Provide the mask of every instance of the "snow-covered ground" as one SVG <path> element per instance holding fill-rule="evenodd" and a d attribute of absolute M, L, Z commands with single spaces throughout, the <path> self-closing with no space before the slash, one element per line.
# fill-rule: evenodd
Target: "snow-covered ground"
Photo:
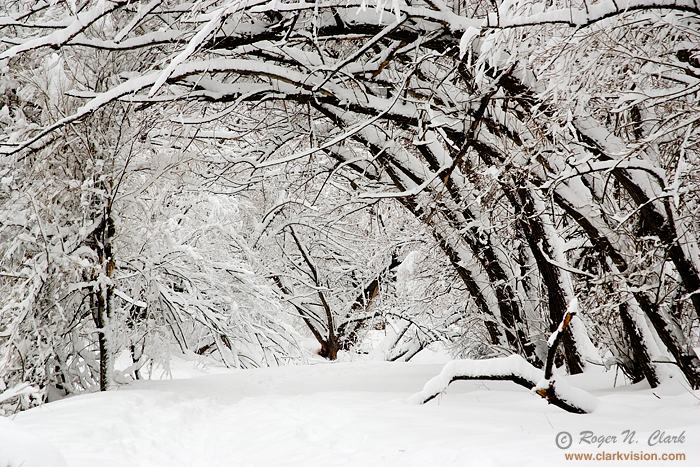
<path fill-rule="evenodd" d="M 543 466 L 566 465 L 565 453 L 677 453 L 685 454 L 686 462 L 646 461 L 642 465 L 700 465 L 700 392 L 692 393 L 672 381 L 652 391 L 645 384 L 613 388 L 615 372 L 594 372 L 567 378 L 572 385 L 588 390 L 602 400 L 595 413 L 588 415 L 567 414 L 510 382 L 455 382 L 443 396 L 425 405 L 412 405 L 407 399 L 442 369 L 438 363 L 339 362 L 242 371 L 203 366 L 195 361 L 181 360 L 172 373 L 178 379 L 142 381 L 107 392 L 64 399 L 17 415 L 12 420 L 0 418 L 0 467 L 99 466 L 103 467 L 140 466 L 403 466 Z M 684 434 L 678 443 L 649 446 L 649 439 L 657 429 L 667 436 Z M 583 431 L 593 432 L 588 439 L 602 435 L 618 437 L 599 446 L 579 442 Z M 554 440 L 561 431 L 572 435 L 573 446 L 563 451 Z M 623 444 L 624 430 L 635 431 L 634 444 Z M 640 465 L 633 461 L 613 461 L 613 465 Z M 578 465 L 598 462 L 570 461 Z"/>

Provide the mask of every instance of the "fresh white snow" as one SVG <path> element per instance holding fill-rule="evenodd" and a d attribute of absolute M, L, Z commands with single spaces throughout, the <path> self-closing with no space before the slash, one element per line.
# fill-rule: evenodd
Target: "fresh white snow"
<path fill-rule="evenodd" d="M 662 387 L 652 390 L 645 384 L 623 386 L 624 378 L 613 370 L 594 369 L 585 374 L 564 378 L 573 386 L 588 391 L 602 402 L 592 415 L 572 415 L 550 405 L 526 389 L 506 381 L 457 381 L 435 400 L 424 405 L 411 404 L 408 399 L 443 369 L 440 363 L 395 363 L 362 361 L 331 363 L 316 361 L 306 365 L 250 370 L 230 370 L 182 358 L 171 368 L 174 379 L 141 381 L 104 393 L 79 396 L 57 401 L 16 415 L 12 420 L 0 417 L 0 466 L 26 467 L 217 466 L 533 466 L 566 465 L 565 453 L 635 452 L 654 453 L 684 453 L 687 460 L 672 465 L 700 465 L 700 391 L 692 393 L 675 380 L 666 381 Z M 648 439 L 657 430 L 684 437 L 684 443 L 648 446 Z M 617 442 L 599 445 L 579 444 L 581 431 L 617 437 Z M 556 434 L 565 431 L 572 435 L 574 445 L 566 451 L 555 445 Z M 631 446 L 622 444 L 622 431 L 634 430 L 637 443 Z M 614 461 L 614 465 L 637 465 L 632 461 Z M 649 460 L 642 465 L 671 465 Z"/>

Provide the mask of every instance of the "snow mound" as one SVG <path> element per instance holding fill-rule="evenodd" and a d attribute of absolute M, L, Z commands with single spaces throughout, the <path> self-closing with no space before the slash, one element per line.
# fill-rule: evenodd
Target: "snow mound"
<path fill-rule="evenodd" d="M 32 433 L 16 423 L 5 417 L 0 417 L 0 467 L 67 467 L 66 461 L 57 449 L 49 442 L 36 434 Z"/>
<path fill-rule="evenodd" d="M 448 396 L 426 405 L 410 404 L 405 400 L 441 371 L 444 365 L 366 361 L 236 370 L 184 379 L 142 380 L 104 392 L 67 398 L 17 414 L 13 420 L 0 419 L 0 467 L 68 466 L 73 467 L 349 467 L 447 467 L 470 466 L 499 467 L 553 467 L 567 464 L 555 438 L 563 431 L 571 434 L 575 443 L 570 452 L 628 452 L 632 447 L 622 444 L 621 432 L 632 430 L 639 441 L 633 451 L 660 455 L 665 452 L 685 453 L 690 464 L 700 457 L 700 417 L 699 392 L 670 386 L 652 389 L 643 384 L 612 387 L 616 373 L 600 369 L 571 377 L 555 375 L 555 388 L 566 392 L 562 381 L 594 392 L 601 403 L 591 415 L 572 414 L 551 405 L 511 380 L 460 380 L 450 384 Z M 535 381 L 542 373 L 516 357 L 493 362 L 453 363 L 453 373 L 512 372 Z M 618 435 L 619 445 L 581 445 L 578 434 L 587 430 L 599 435 Z M 646 441 L 659 429 L 672 437 L 684 433 L 686 444 L 649 446 Z M 52 445 L 59 449 L 62 456 L 56 455 Z M 652 467 L 661 463 L 643 462 Z"/>

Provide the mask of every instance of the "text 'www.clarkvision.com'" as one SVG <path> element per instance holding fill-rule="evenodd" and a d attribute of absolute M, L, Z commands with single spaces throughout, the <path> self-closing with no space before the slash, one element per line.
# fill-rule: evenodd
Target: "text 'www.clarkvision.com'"
<path fill-rule="evenodd" d="M 652 449 L 660 447 L 673 448 L 685 443 L 685 432 L 675 433 L 670 433 L 660 430 L 656 430 L 648 435 L 639 435 L 633 430 L 625 430 L 619 434 L 597 434 L 592 431 L 584 430 L 574 437 L 568 432 L 564 431 L 557 434 L 555 440 L 557 447 L 565 451 L 571 448 L 586 448 L 603 449 L 598 452 L 568 452 L 564 453 L 565 460 L 604 461 L 683 461 L 687 460 L 685 453 L 681 452 L 645 452 L 641 447 L 645 445 Z"/>

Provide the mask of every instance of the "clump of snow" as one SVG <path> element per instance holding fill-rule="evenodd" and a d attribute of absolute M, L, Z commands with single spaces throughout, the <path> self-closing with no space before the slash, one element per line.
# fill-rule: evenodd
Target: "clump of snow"
<path fill-rule="evenodd" d="M 466 54 L 470 47 L 473 39 L 480 34 L 480 30 L 469 25 L 466 30 L 462 36 L 460 40 L 460 58 L 463 58 Z"/>

